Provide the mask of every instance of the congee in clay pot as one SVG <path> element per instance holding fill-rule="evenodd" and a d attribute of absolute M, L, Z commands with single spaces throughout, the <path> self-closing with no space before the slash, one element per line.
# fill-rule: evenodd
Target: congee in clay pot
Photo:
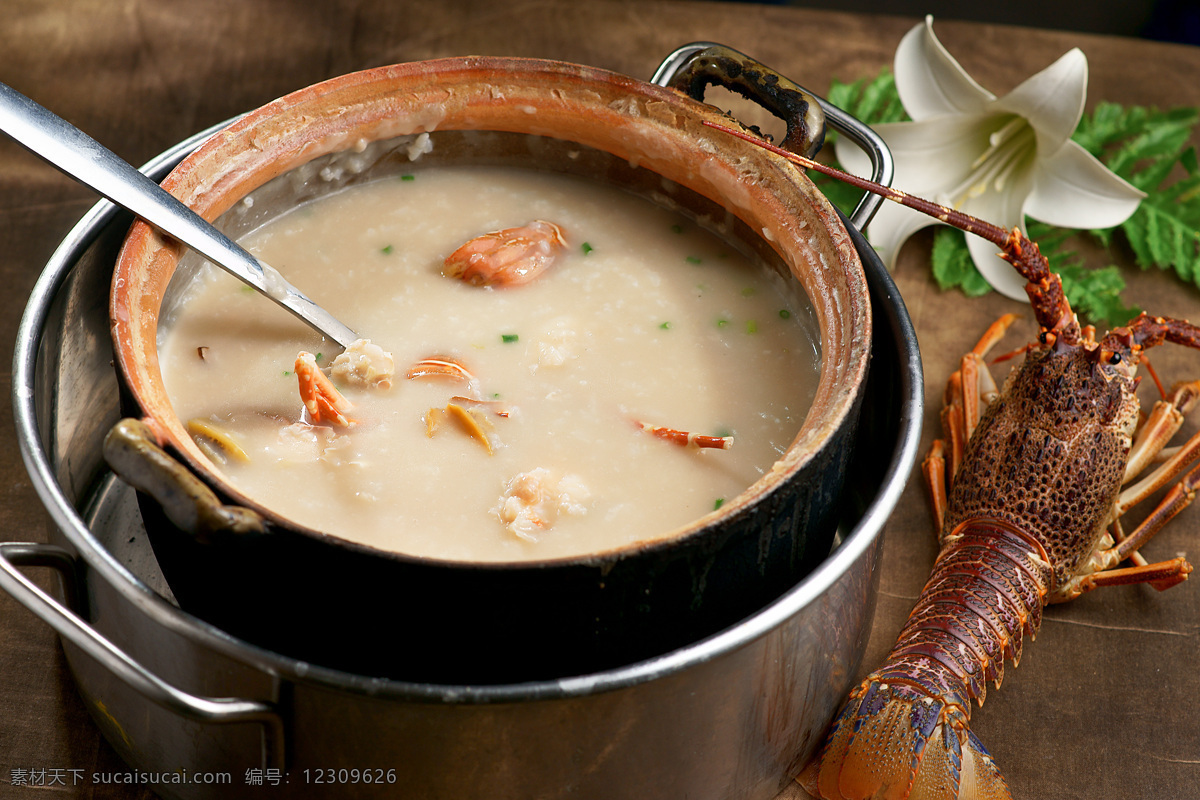
<path fill-rule="evenodd" d="M 320 664 L 366 674 L 436 682 L 487 683 L 569 676 L 652 657 L 725 628 L 795 585 L 829 550 L 869 356 L 870 308 L 858 256 L 836 212 L 801 172 L 782 160 L 701 124 L 729 117 L 676 92 L 582 65 L 520 59 L 464 58 L 391 66 L 349 75 L 291 94 L 229 125 L 173 171 L 163 184 L 364 337 L 347 351 L 140 222 L 132 228 L 115 269 L 111 312 L 114 341 L 131 417 L 111 434 L 107 452 L 117 472 L 139 487 L 156 554 L 180 606 L 248 641 Z"/>

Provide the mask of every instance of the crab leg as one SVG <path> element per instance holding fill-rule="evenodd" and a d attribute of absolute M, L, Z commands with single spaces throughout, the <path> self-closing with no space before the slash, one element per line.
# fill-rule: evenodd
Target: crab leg
<path fill-rule="evenodd" d="M 315 355 L 302 351 L 297 357 L 295 364 L 300 396 L 313 422 L 319 423 L 327 419 L 334 424 L 348 427 L 353 422 L 344 415 L 354 407 L 337 389 L 316 363 Z"/>
<path fill-rule="evenodd" d="M 728 450 L 733 446 L 734 436 L 716 436 L 697 434 L 649 424 L 640 421 L 636 423 L 642 430 L 655 436 L 684 447 L 705 448 Z"/>

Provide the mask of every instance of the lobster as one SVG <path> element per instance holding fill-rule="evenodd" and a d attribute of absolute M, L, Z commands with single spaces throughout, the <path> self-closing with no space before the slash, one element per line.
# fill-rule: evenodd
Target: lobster
<path fill-rule="evenodd" d="M 816 754 L 797 779 L 808 792 L 826 800 L 857 798 L 1012 798 L 1006 782 L 990 754 L 968 726 L 972 698 L 982 705 L 989 681 L 999 688 L 1006 658 L 1019 663 L 1023 637 L 1036 637 L 1044 607 L 1101 587 L 1146 582 L 1160 591 L 1185 580 L 1193 567 L 1182 557 L 1149 564 L 1138 550 L 1191 501 L 1200 478 L 1200 433 L 1188 440 L 1148 476 L 1122 490 L 1157 457 L 1200 397 L 1200 380 L 1175 386 L 1140 423 L 1137 369 L 1147 349 L 1166 342 L 1200 348 L 1200 328 L 1186 321 L 1143 314 L 1097 339 L 1094 328 L 1081 326 L 1063 291 L 1061 279 L 1018 227 L 1011 231 L 799 156 L 732 128 L 706 123 L 797 163 L 915 209 L 992 242 L 1023 277 L 1039 330 L 1037 341 L 1023 348 L 1026 358 L 998 390 L 983 360 L 1017 316 L 1008 314 L 992 325 L 948 381 L 941 418 L 946 437 L 934 441 L 922 467 L 932 504 L 940 550 L 930 576 L 885 663 L 849 693 Z M 1156 507 L 1132 532 L 1124 532 L 1120 519 L 1128 509 L 1178 479 Z"/>

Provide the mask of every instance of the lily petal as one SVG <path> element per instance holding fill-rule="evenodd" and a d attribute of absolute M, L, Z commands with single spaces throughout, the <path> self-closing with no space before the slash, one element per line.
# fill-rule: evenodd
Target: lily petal
<path fill-rule="evenodd" d="M 1055 153 L 1073 134 L 1082 115 L 1086 98 L 1088 66 L 1086 57 L 1079 48 L 1070 50 L 1048 67 L 1024 81 L 1008 94 L 991 104 L 991 110 L 1013 113 L 1026 118 L 1036 133 L 1039 152 L 1046 155 Z"/>
<path fill-rule="evenodd" d="M 1025 169 L 1011 175 L 1012 189 L 1001 193 L 989 192 L 972 198 L 965 203 L 962 210 L 966 213 L 1009 230 L 1017 226 L 1024 230 L 1024 206 L 1031 187 L 1036 179 L 1032 169 Z M 977 268 L 993 288 L 1010 298 L 1023 301 L 1028 299 L 1024 289 L 1027 282 L 1014 267 L 998 255 L 998 247 L 993 243 L 975 235 L 967 234 L 967 245 Z"/>
<path fill-rule="evenodd" d="M 910 193 L 936 199 L 931 195 L 942 192 L 965 180 L 976 157 L 987 148 L 990 129 L 986 117 L 957 115 L 916 122 L 880 124 L 873 127 L 887 143 L 895 161 L 894 185 Z M 839 137 L 835 145 L 836 156 L 849 172 L 859 175 L 870 175 L 870 160 L 863 151 L 843 137 Z"/>
<path fill-rule="evenodd" d="M 946 195 L 950 188 L 962 185 L 971 173 L 972 160 L 987 146 L 989 125 L 986 119 L 975 116 L 967 117 L 960 115 L 916 122 L 876 125 L 875 129 L 887 142 L 895 159 L 894 185 L 914 195 L 938 202 L 954 204 L 957 200 Z M 868 238 L 890 269 L 903 242 L 918 230 L 939 222 L 933 217 L 888 201 L 881 207 L 867 228 Z M 840 136 L 836 143 L 836 156 L 849 173 L 866 176 L 871 171 L 867 154 L 846 139 Z"/>
<path fill-rule="evenodd" d="M 1008 298 L 1020 301 L 1029 301 L 1025 288 L 1027 282 L 1016 270 L 1013 266 L 998 255 L 998 250 L 992 243 L 975 236 L 967 235 L 967 246 L 976 267 L 983 276 L 994 289 Z"/>
<path fill-rule="evenodd" d="M 889 270 L 893 268 L 899 251 L 906 240 L 915 232 L 938 223 L 936 219 L 903 206 L 888 202 L 880 207 L 867 229 L 867 237 L 872 247 L 880 256 Z"/>
<path fill-rule="evenodd" d="M 1025 211 L 1031 217 L 1056 226 L 1081 229 L 1109 228 L 1121 224 L 1133 214 L 1145 194 L 1109 170 L 1081 146 L 1072 141 L 1067 143 L 1051 158 L 1042 160 L 1030 195 L 1026 202 Z"/>
<path fill-rule="evenodd" d="M 1063 228 L 1100 228 L 1118 225 L 1133 213 L 1144 194 L 1114 174 L 1070 139 L 1080 120 L 1086 99 L 1088 72 L 1086 56 L 1075 48 L 1000 99 L 972 80 L 934 35 L 930 16 L 923 22 L 909 31 L 898 46 L 895 63 L 896 88 L 912 122 L 875 126 L 896 159 L 894 186 L 1002 227 L 1024 226 L 1026 215 Z M 935 223 L 934 218 L 887 203 L 867 228 L 870 241 L 890 266 L 905 239 L 915 231 Z M 996 254 L 996 244 L 968 235 L 968 246 L 977 267 L 992 286 L 1010 298 L 1025 300 L 1025 279 Z M 870 164 L 862 152 L 840 140 L 836 155 L 851 173 L 866 175 Z"/>
<path fill-rule="evenodd" d="M 933 16 L 927 16 L 923 24 L 917 25 L 904 36 L 897 49 L 894 64 L 896 86 L 903 106 L 914 121 L 950 114 L 976 113 L 996 97 L 978 84 L 945 49 L 933 32 Z"/>

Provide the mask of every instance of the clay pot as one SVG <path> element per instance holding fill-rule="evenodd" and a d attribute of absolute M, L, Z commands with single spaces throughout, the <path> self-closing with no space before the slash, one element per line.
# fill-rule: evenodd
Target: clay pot
<path fill-rule="evenodd" d="M 482 564 L 442 561 L 377 550 L 300 526 L 260 506 L 227 483 L 175 417 L 162 384 L 156 342 L 163 310 L 178 294 L 181 248 L 140 222 L 132 226 L 116 267 L 110 304 L 115 358 L 128 396 L 128 411 L 144 422 L 142 441 L 128 423 L 111 438 L 106 454 L 118 473 L 155 498 L 142 504 L 155 552 L 182 608 L 248 641 L 288 655 L 362 674 L 464 683 L 499 683 L 580 674 L 651 657 L 721 630 L 781 596 L 828 554 L 867 372 L 871 335 L 870 302 L 857 252 L 837 213 L 804 176 L 787 162 L 701 124 L 706 120 L 730 124 L 727 116 L 678 92 L 586 66 L 524 59 L 462 58 L 390 66 L 348 75 L 293 93 L 246 116 L 214 136 L 170 173 L 163 185 L 209 220 L 221 218 L 232 236 L 259 223 L 266 215 L 330 188 L 315 177 L 321 164 L 371 161 L 345 180 L 375 178 L 402 161 L 407 169 L 440 163 L 523 164 L 581 174 L 655 196 L 743 240 L 803 288 L 813 306 L 821 338 L 822 367 L 813 407 L 791 446 L 771 471 L 734 500 L 660 541 L 577 558 L 518 564 Z M 434 150 L 414 165 L 401 155 L 413 136 L 431 135 Z M 162 451 L 204 482 L 190 482 Z M 251 212 L 240 201 L 253 191 L 258 197 Z"/>

